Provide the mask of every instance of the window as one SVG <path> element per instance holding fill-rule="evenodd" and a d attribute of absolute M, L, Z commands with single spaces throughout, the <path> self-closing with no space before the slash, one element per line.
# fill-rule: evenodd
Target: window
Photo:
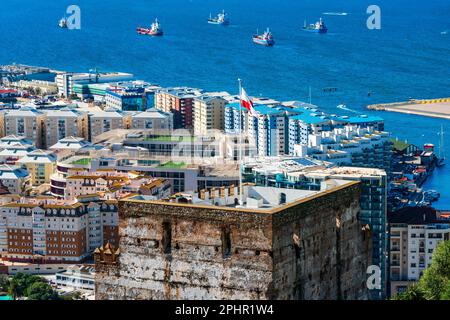
<path fill-rule="evenodd" d="M 22 117 L 21 119 L 17 119 L 17 134 L 20 135 L 24 135 L 25 131 L 24 120 Z"/>
<path fill-rule="evenodd" d="M 169 222 L 164 222 L 163 224 L 163 228 L 162 247 L 165 254 L 170 254 L 171 252 L 171 223 Z"/>
<path fill-rule="evenodd" d="M 231 254 L 231 236 L 230 229 L 227 227 L 226 227 L 222 229 L 222 254 L 224 259 L 230 258 Z"/>

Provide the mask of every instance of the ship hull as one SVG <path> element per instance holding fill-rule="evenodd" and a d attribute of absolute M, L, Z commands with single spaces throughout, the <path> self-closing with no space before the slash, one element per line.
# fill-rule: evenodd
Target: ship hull
<path fill-rule="evenodd" d="M 328 29 L 317 29 L 303 28 L 304 31 L 315 33 L 323 34 L 327 33 Z"/>
<path fill-rule="evenodd" d="M 275 42 L 274 40 L 265 40 L 254 38 L 253 37 L 253 42 L 256 44 L 264 46 L 272 46 L 276 43 Z"/>
<path fill-rule="evenodd" d="M 229 25 L 229 22 L 228 21 L 220 22 L 213 20 L 208 20 L 209 25 L 210 24 L 219 25 Z"/>
<path fill-rule="evenodd" d="M 157 36 L 161 36 L 163 35 L 163 31 L 156 31 L 156 32 L 149 30 L 151 29 L 142 28 L 138 28 L 137 31 L 137 33 L 142 35 Z"/>

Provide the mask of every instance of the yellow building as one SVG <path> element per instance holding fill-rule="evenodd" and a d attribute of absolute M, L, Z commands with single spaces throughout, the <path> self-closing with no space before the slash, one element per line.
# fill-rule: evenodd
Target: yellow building
<path fill-rule="evenodd" d="M 199 97 L 195 98 L 194 103 L 193 121 L 194 133 L 197 135 L 203 135 L 207 134 L 209 130 L 214 129 L 220 130 L 224 130 L 224 116 L 226 100 L 220 97 L 219 97 L 206 94 Z"/>
<path fill-rule="evenodd" d="M 31 178 L 31 183 L 33 186 L 37 186 L 50 183 L 50 176 L 55 172 L 56 168 L 56 163 L 57 157 L 50 151 L 46 151 L 37 149 L 31 152 L 26 156 L 21 159 L 16 163 L 27 169 Z"/>

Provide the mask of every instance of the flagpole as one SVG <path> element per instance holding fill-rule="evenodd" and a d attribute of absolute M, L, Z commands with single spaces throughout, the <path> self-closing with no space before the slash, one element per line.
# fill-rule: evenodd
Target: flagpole
<path fill-rule="evenodd" d="M 242 152 L 242 103 L 241 98 L 242 100 L 242 80 L 238 78 L 239 86 L 239 98 L 240 102 L 239 117 L 239 165 L 239 199 L 240 205 L 243 205 L 243 199 L 242 180 L 242 163 L 243 161 Z"/>

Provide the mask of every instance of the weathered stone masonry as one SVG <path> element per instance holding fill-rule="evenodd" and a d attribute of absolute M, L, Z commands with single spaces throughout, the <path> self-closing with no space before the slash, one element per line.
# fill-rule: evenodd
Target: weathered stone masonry
<path fill-rule="evenodd" d="M 121 201 L 119 205 L 120 225 L 120 255 L 109 261 L 96 260 L 96 299 L 356 299 L 367 298 L 366 279 L 366 269 L 370 261 L 370 235 L 366 234 L 358 220 L 360 187 L 358 183 L 351 183 L 327 192 L 268 211 L 148 201 Z"/>

